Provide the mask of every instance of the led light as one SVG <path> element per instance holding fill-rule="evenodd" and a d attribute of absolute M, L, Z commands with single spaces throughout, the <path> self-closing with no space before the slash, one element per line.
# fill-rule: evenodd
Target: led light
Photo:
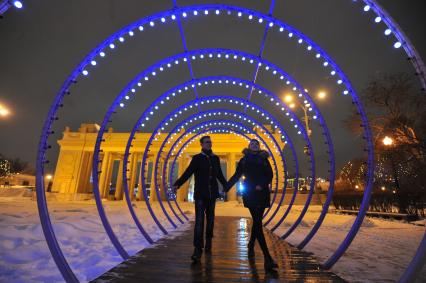
<path fill-rule="evenodd" d="M 196 11 L 193 12 L 194 15 L 198 15 L 198 12 Z"/>
<path fill-rule="evenodd" d="M 284 28 L 282 27 L 280 27 L 279 31 L 282 32 L 284 31 Z"/>
<path fill-rule="evenodd" d="M 343 81 L 340 79 L 336 82 L 339 84 L 342 84 Z"/>
<path fill-rule="evenodd" d="M 12 1 L 13 4 L 15 8 L 19 9 L 23 8 L 23 5 L 21 1 L 14 0 L 16 1 Z"/>
<path fill-rule="evenodd" d="M 125 98 L 127 100 L 129 100 L 130 97 L 126 95 Z"/>
<path fill-rule="evenodd" d="M 123 37 L 119 37 L 119 41 L 122 42 L 124 42 L 124 38 Z"/>
<path fill-rule="evenodd" d="M 288 35 L 290 38 L 293 37 L 293 33 L 291 31 Z"/>
<path fill-rule="evenodd" d="M 219 15 L 220 11 L 218 10 L 215 11 L 216 15 Z"/>
<path fill-rule="evenodd" d="M 165 22 L 165 18 L 161 18 L 161 22 L 164 23 Z"/>
<path fill-rule="evenodd" d="M 326 61 L 323 63 L 323 66 L 326 66 L 324 67 L 328 66 L 329 63 Z"/>
<path fill-rule="evenodd" d="M 237 17 L 239 17 L 243 16 L 242 15 L 241 11 L 240 13 L 239 11 L 237 15 L 239 16 Z"/>
<path fill-rule="evenodd" d="M 187 16 L 186 12 L 183 12 L 182 16 L 184 17 L 188 17 Z"/>
<path fill-rule="evenodd" d="M 270 22 L 269 25 L 269 27 L 273 27 L 274 23 L 273 25 L 273 22 Z"/>
<path fill-rule="evenodd" d="M 135 89 L 131 89 L 131 92 L 134 93 L 135 93 L 136 90 Z"/>
<path fill-rule="evenodd" d="M 329 73 L 333 76 L 336 74 L 336 70 L 335 72 L 334 70 Z"/>
<path fill-rule="evenodd" d="M 319 54 L 318 52 L 316 55 L 316 58 L 320 58 L 321 56 L 320 52 Z"/>
<path fill-rule="evenodd" d="M 91 63 L 91 65 L 95 66 L 97 63 L 96 61 L 92 60 Z"/>
<path fill-rule="evenodd" d="M 299 39 L 298 42 L 300 45 L 303 41 L 303 39 Z"/>
<path fill-rule="evenodd" d="M 349 93 L 348 90 L 346 90 L 342 93 L 345 95 L 347 95 Z"/>
<path fill-rule="evenodd" d="M 399 48 L 402 46 L 401 42 L 397 41 L 399 42 L 395 42 L 394 44 L 394 48 L 398 49 Z"/>
<path fill-rule="evenodd" d="M 375 19 L 376 24 L 377 23 L 380 23 L 382 19 L 380 16 L 377 16 Z"/>
<path fill-rule="evenodd" d="M 83 70 L 82 73 L 85 77 L 86 76 L 88 75 L 88 71 L 87 70 Z"/>
<path fill-rule="evenodd" d="M 254 19 L 253 18 L 252 14 L 251 16 L 250 14 L 248 18 L 250 19 L 248 20 L 250 20 Z"/>
<path fill-rule="evenodd" d="M 307 50 L 311 51 L 309 50 L 312 50 L 312 46 L 308 46 L 307 49 Z"/>
<path fill-rule="evenodd" d="M 112 49 L 116 48 L 114 47 L 116 46 L 112 43 L 108 46 Z"/>
<path fill-rule="evenodd" d="M 366 12 L 370 10 L 370 6 L 369 5 L 365 5 L 367 6 L 364 6 L 364 11 Z"/>
<path fill-rule="evenodd" d="M 384 34 L 388 36 L 389 35 L 392 33 L 391 29 L 386 29 L 384 33 Z"/>
<path fill-rule="evenodd" d="M 175 17 L 177 16 L 173 15 L 171 16 L 172 20 L 175 20 L 177 18 Z"/>
<path fill-rule="evenodd" d="M 205 10 L 204 13 L 206 15 L 208 15 L 209 11 L 208 13 L 208 10 Z"/>
<path fill-rule="evenodd" d="M 100 52 L 99 54 L 101 57 L 105 57 L 105 53 L 104 52 Z"/>
<path fill-rule="evenodd" d="M 258 22 L 261 23 L 263 22 L 263 19 L 261 18 L 259 18 Z"/>
<path fill-rule="evenodd" d="M 124 108 L 122 107 L 124 107 L 124 103 L 120 103 L 120 105 L 119 103 L 120 107 Z"/>
<path fill-rule="evenodd" d="M 155 25 L 153 21 L 151 21 L 150 24 L 151 28 L 152 27 Z"/>

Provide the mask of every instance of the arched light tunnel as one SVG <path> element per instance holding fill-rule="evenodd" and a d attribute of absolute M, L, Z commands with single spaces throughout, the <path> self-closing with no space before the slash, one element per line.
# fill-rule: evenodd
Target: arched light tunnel
<path fill-rule="evenodd" d="M 256 136 L 272 156 L 274 175 L 272 205 L 264 214 L 264 226 L 274 231 L 281 225 L 291 211 L 297 194 L 295 189 L 287 208 L 283 205 L 290 172 L 295 176 L 294 188 L 298 188 L 299 161 L 304 160 L 309 163 L 310 182 L 308 196 L 296 220 L 280 238 L 285 239 L 299 226 L 309 207 L 315 189 L 316 169 L 314 149 L 308 132 L 300 118 L 272 91 L 257 83 L 257 77 L 260 70 L 270 73 L 281 84 L 292 87 L 298 98 L 307 108 L 321 129 L 328 159 L 328 177 L 330 184 L 320 215 L 306 237 L 297 246 L 302 250 L 315 235 L 323 222 L 332 199 L 335 176 L 335 156 L 333 142 L 325 119 L 316 103 L 304 87 L 281 67 L 270 62 L 262 57 L 267 33 L 273 31 L 294 41 L 295 45 L 306 50 L 306 56 L 313 56 L 335 80 L 341 94 L 349 96 L 361 119 L 365 151 L 368 155 L 367 164 L 366 185 L 360 209 L 355 221 L 342 242 L 324 264 L 325 269 L 331 268 L 345 252 L 358 232 L 368 208 L 374 172 L 374 158 L 372 137 L 365 111 L 349 78 L 325 50 L 300 31 L 272 16 L 276 3 L 272 0 L 268 14 L 242 7 L 220 4 L 177 7 L 175 0 L 173 9 L 148 16 L 117 31 L 92 50 L 70 74 L 57 94 L 48 114 L 42 131 L 37 159 L 37 199 L 41 223 L 48 245 L 56 264 L 67 282 L 78 282 L 77 277 L 67 262 L 56 237 L 47 206 L 43 178 L 47 152 L 50 147 L 48 141 L 59 114 L 59 109 L 65 105 L 65 97 L 73 91 L 78 80 L 90 79 L 90 73 L 96 71 L 108 57 L 119 51 L 121 45 L 142 34 L 145 29 L 165 24 L 178 26 L 184 52 L 163 59 L 142 71 L 132 79 L 113 100 L 105 114 L 96 139 L 93 158 L 93 191 L 101 221 L 112 244 L 124 260 L 130 256 L 114 232 L 102 204 L 99 175 L 103 169 L 100 155 L 105 132 L 113 120 L 114 114 L 125 110 L 135 96 L 145 94 L 139 89 L 160 76 L 167 76 L 167 71 L 180 64 L 186 64 L 192 79 L 175 86 L 158 97 L 139 117 L 132 125 L 124 154 L 122 177 L 124 194 L 129 211 L 142 236 L 150 243 L 155 243 L 152 237 L 144 228 L 145 219 L 139 219 L 132 206 L 132 193 L 128 184 L 130 176 L 128 165 L 132 160 L 132 147 L 138 133 L 150 124 L 155 127 L 144 151 L 140 171 L 142 190 L 150 216 L 164 235 L 189 220 L 175 199 L 166 193 L 166 204 L 161 199 L 160 188 L 170 188 L 173 181 L 173 173 L 177 159 L 194 140 L 202 134 L 222 132 L 233 133 L 243 140 Z M 182 24 L 188 17 L 216 17 L 226 15 L 241 18 L 251 24 L 260 24 L 265 27 L 258 55 L 239 50 L 216 48 L 189 50 Z M 420 78 L 422 86 L 426 86 L 424 65 L 411 43 L 391 17 L 375 1 L 365 0 L 364 12 L 376 13 L 375 22 L 386 24 L 385 36 L 395 36 L 394 48 L 403 47 Z M 252 80 L 229 76 L 196 77 L 191 64 L 196 60 L 208 64 L 215 61 L 225 61 L 254 69 Z M 155 193 L 166 221 L 162 222 L 151 206 L 144 180 L 150 148 L 155 145 L 159 147 L 153 167 L 155 177 L 151 186 L 151 194 Z M 409 282 L 421 267 L 425 256 L 426 240 L 424 237 L 416 253 L 399 282 Z M 217 88 L 219 85 L 247 90 L 247 98 L 234 97 L 229 94 L 201 97 L 198 92 L 204 88 Z M 308 155 L 298 156 L 295 144 L 289 136 L 288 131 L 297 131 L 296 139 L 301 139 L 308 148 Z M 177 97 L 184 97 L 186 102 L 169 113 L 162 112 L 165 104 L 174 104 Z M 282 124 L 268 109 L 278 109 L 287 122 Z M 270 106 L 266 109 L 252 102 L 253 97 L 259 97 Z M 153 115 L 164 115 L 162 121 L 156 125 L 151 124 Z M 279 135 L 279 140 L 265 126 L 268 122 Z M 283 192 L 277 201 L 277 190 L 282 188 Z M 283 187 L 279 188 L 279 180 L 283 180 Z M 280 172 L 278 163 L 285 169 Z"/>

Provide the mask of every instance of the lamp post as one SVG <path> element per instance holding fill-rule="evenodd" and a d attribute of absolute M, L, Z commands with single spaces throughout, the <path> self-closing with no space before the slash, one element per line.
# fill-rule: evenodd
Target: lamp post
<path fill-rule="evenodd" d="M 391 163 L 392 171 L 394 179 L 395 186 L 398 192 L 400 191 L 399 182 L 397 173 L 396 166 L 394 161 L 392 152 L 390 150 L 394 145 L 394 141 L 391 137 L 387 136 L 385 136 L 382 141 L 384 146 L 388 149 L 389 158 Z"/>
<path fill-rule="evenodd" d="M 284 102 L 288 104 L 289 107 L 293 109 L 297 106 L 301 108 L 302 110 L 304 115 L 302 119 L 305 123 L 305 127 L 308 137 L 310 137 L 312 133 L 312 131 L 309 124 L 310 119 L 308 113 L 311 109 L 312 109 L 310 104 L 305 101 L 305 103 L 304 104 L 298 103 L 293 102 L 293 95 L 289 94 L 286 94 L 284 98 Z M 327 95 L 325 91 L 321 91 L 319 92 L 318 93 L 317 98 L 321 100 L 325 99 Z M 309 155 L 309 150 L 308 146 L 304 146 L 304 153 L 308 155 Z"/>

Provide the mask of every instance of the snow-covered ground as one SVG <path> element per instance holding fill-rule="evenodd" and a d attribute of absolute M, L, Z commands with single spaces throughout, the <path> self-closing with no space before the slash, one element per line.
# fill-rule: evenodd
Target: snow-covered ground
<path fill-rule="evenodd" d="M 414 254 L 425 231 L 425 227 L 402 223 L 368 218 L 350 248 L 337 264 L 333 267 L 332 271 L 351 282 L 395 282 L 404 270 Z M 44 239 L 39 221 L 36 202 L 27 197 L 0 197 L 0 282 L 49 282 L 62 281 L 62 278 L 53 261 Z M 80 202 L 57 202 L 49 203 L 49 208 L 57 237 L 69 263 L 80 280 L 87 281 L 95 278 L 122 261 L 107 237 L 101 224 L 93 201 L 82 201 Z M 354 221 L 355 216 L 329 214 L 317 235 L 304 249 L 315 254 L 320 262 L 324 262 L 339 245 Z M 107 201 L 104 205 L 114 231 L 127 251 L 133 254 L 149 245 L 145 240 L 135 225 L 124 202 L 120 201 L 113 202 Z M 287 240 L 295 246 L 306 236 L 320 212 L 320 207 L 314 207 L 309 210 L 302 223 Z M 144 204 L 137 201 L 135 209 L 144 226 L 155 240 L 164 236 L 151 219 Z M 240 216 L 249 217 L 249 211 L 236 202 L 218 202 L 216 212 L 217 216 Z M 289 214 L 288 218 L 276 232 L 281 236 L 297 217 L 302 207 L 298 206 Z M 173 230 L 157 204 L 154 209 L 168 231 Z M 182 209 L 192 217 L 193 204 L 181 203 Z M 171 233 L 166 237 L 173 237 L 183 230 L 187 229 L 189 225 L 180 225 L 176 232 Z M 426 270 L 424 270 L 422 278 L 426 278 Z"/>

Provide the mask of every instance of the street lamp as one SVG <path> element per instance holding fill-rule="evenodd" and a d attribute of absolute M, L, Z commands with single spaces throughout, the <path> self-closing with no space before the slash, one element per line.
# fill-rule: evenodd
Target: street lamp
<path fill-rule="evenodd" d="M 385 136 L 382 141 L 384 142 L 382 143 L 386 146 L 392 146 L 394 141 L 393 140 L 391 137 Z"/>
<path fill-rule="evenodd" d="M 0 105 L 0 117 L 3 118 L 4 118 L 10 115 L 10 110 L 5 106 L 1 104 Z"/>

